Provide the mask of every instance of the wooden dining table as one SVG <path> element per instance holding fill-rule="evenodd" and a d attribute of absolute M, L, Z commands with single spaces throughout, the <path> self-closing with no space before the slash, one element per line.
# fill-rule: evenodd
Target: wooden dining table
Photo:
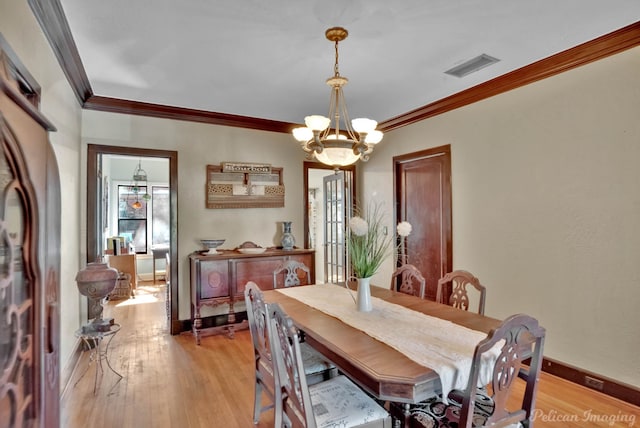
<path fill-rule="evenodd" d="M 401 403 L 417 403 L 440 392 L 440 383 L 438 374 L 433 370 L 414 361 L 395 349 L 359 330 L 348 325 L 336 318 L 275 290 L 264 291 L 264 297 L 267 303 L 278 303 L 292 319 L 298 328 L 302 330 L 306 341 L 330 360 L 346 375 L 379 400 Z M 500 324 L 499 320 L 387 289 L 371 286 L 373 296 L 395 304 L 475 330 L 486 333 Z"/>

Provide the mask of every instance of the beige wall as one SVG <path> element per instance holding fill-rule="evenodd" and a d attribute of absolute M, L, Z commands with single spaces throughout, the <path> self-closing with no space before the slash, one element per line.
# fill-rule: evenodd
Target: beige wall
<path fill-rule="evenodd" d="M 180 319 L 190 319 L 190 302 L 188 254 L 200 248 L 199 238 L 223 238 L 227 241 L 220 247 L 233 249 L 245 241 L 252 241 L 262 246 L 278 246 L 282 231 L 281 221 L 293 221 L 292 231 L 298 240 L 298 245 L 302 245 L 304 212 L 303 166 L 304 153 L 292 137 L 284 134 L 218 126 L 195 123 L 89 111 L 83 111 L 83 143 L 88 144 L 98 144 L 169 150 L 178 151 L 178 247 L 179 303 Z M 285 208 L 206 209 L 204 200 L 206 171 L 206 164 L 218 164 L 224 161 L 255 162 L 268 163 L 276 167 L 284 167 Z M 87 224 L 83 218 L 81 225 Z"/>
<path fill-rule="evenodd" d="M 387 134 L 364 169 L 362 184 L 363 194 L 392 206 L 392 156 L 451 143 L 452 157 L 453 212 L 453 266 L 474 272 L 488 288 L 486 313 L 499 319 L 520 311 L 538 317 L 547 330 L 545 356 L 640 387 L 640 323 L 636 315 L 640 306 L 640 170 L 640 47 L 615 56 Z M 385 283 L 391 268 L 390 261 L 378 277 L 378 283 Z"/>
<path fill-rule="evenodd" d="M 61 302 L 61 362 L 64 367 L 77 341 L 73 333 L 78 327 L 80 322 L 80 300 L 75 281 L 75 276 L 79 268 L 80 256 L 79 216 L 80 210 L 80 107 L 45 38 L 26 1 L 0 0 L 0 31 L 32 75 L 42 87 L 42 96 L 41 109 L 45 115 L 57 127 L 57 132 L 51 133 L 50 138 L 58 163 L 62 191 L 61 202 L 63 209 L 61 228 L 61 280 L 60 284 Z"/>

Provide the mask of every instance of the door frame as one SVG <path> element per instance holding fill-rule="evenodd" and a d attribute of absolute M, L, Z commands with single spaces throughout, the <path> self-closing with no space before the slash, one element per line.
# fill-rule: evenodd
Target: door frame
<path fill-rule="evenodd" d="M 170 272 L 170 287 L 169 291 L 170 307 L 170 334 L 177 334 L 181 332 L 182 325 L 179 320 L 178 310 L 179 306 L 178 261 L 178 208 L 177 204 L 178 194 L 178 152 L 174 151 L 88 144 L 87 151 L 87 263 L 95 261 L 99 255 L 96 250 L 100 247 L 95 232 L 98 227 L 97 199 L 98 195 L 97 181 L 98 167 L 97 160 L 99 155 L 122 155 L 138 157 L 165 158 L 169 160 L 170 224 L 170 261 L 172 268 Z"/>
<path fill-rule="evenodd" d="M 304 229 L 303 233 L 304 245 L 306 246 L 309 240 L 309 199 L 308 195 L 309 187 L 309 169 L 315 169 L 335 171 L 335 167 L 318 162 L 312 161 L 303 161 L 303 207 L 304 219 L 303 223 Z M 356 200 L 357 192 L 357 173 L 356 164 L 345 166 L 338 168 L 343 171 L 347 171 L 351 172 L 352 178 L 352 202 Z M 320 267 L 316 266 L 316 269 L 322 268 L 324 271 L 324 266 Z"/>
<path fill-rule="evenodd" d="M 452 194 L 453 190 L 451 176 L 451 145 L 444 145 L 416 152 L 401 155 L 393 157 L 393 190 L 394 224 L 398 223 L 402 205 L 402 180 L 400 176 L 400 166 L 415 161 L 427 158 L 439 156 L 444 156 L 447 160 L 445 166 L 443 187 L 448 190 L 448 195 L 443 195 L 443 206 L 445 211 L 443 213 L 443 224 L 447 228 L 442 235 L 444 239 L 441 244 L 445 246 L 444 250 L 442 263 L 440 267 L 442 276 L 453 269 L 453 242 L 452 238 L 453 234 L 452 225 Z M 410 235 L 405 239 L 412 239 Z"/>

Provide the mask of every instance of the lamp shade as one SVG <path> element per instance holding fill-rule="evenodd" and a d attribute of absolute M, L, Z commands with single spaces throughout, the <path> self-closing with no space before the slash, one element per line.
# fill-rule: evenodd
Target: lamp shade
<path fill-rule="evenodd" d="M 355 131 L 359 133 L 369 133 L 376 129 L 377 121 L 371 119 L 363 118 L 356 118 L 351 121 L 352 126 Z"/>
<path fill-rule="evenodd" d="M 305 117 L 305 123 L 307 127 L 314 131 L 322 131 L 326 129 L 330 124 L 331 120 L 329 118 L 319 115 L 311 115 Z"/>
<path fill-rule="evenodd" d="M 300 142 L 306 142 L 312 139 L 313 137 L 313 132 L 310 128 L 306 127 L 299 127 L 292 130 L 295 139 Z"/>
<path fill-rule="evenodd" d="M 378 130 L 374 130 L 366 134 L 365 142 L 368 144 L 375 144 L 379 143 L 382 139 L 384 134 L 380 131 Z"/>

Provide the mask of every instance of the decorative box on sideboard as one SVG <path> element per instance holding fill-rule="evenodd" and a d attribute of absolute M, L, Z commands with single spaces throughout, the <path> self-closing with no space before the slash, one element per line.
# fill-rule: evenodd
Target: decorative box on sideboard
<path fill-rule="evenodd" d="M 315 250 L 305 249 L 295 249 L 287 251 L 276 249 L 267 249 L 263 254 L 242 254 L 236 251 L 228 250 L 218 250 L 219 254 L 210 255 L 199 252 L 195 252 L 190 255 L 191 311 L 192 330 L 198 345 L 203 334 L 214 334 L 222 332 L 226 332 L 229 337 L 233 339 L 235 329 L 248 327 L 246 321 L 236 322 L 234 305 L 239 302 L 244 303 L 244 287 L 248 281 L 253 281 L 263 290 L 273 289 L 273 271 L 284 261 L 291 259 L 301 262 L 310 268 L 310 278 L 300 277 L 301 286 L 315 282 Z M 203 328 L 202 307 L 216 307 L 228 303 L 229 308 L 226 318 L 226 323 L 218 326 Z M 278 277 L 277 282 L 277 287 L 282 287 L 284 278 Z"/>

